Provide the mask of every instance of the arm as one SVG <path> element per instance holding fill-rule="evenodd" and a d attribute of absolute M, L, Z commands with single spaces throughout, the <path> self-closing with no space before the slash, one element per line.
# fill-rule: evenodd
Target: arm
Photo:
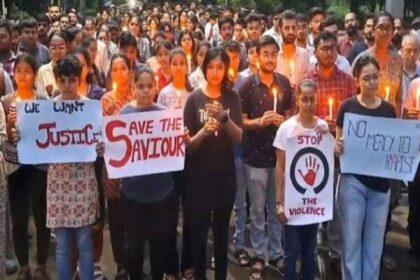
<path fill-rule="evenodd" d="M 225 125 L 224 128 L 225 126 L 226 131 L 229 136 L 234 142 L 238 144 L 242 142 L 243 136 L 243 129 L 238 126 L 229 118 L 229 119 Z"/>
<path fill-rule="evenodd" d="M 338 126 L 336 126 L 336 138 L 335 151 L 335 155 L 338 157 L 343 154 L 343 129 Z"/>
<path fill-rule="evenodd" d="M 284 179 L 285 157 L 285 151 L 283 150 L 277 149 L 276 152 L 276 163 L 275 174 L 276 194 L 277 216 L 281 223 L 285 223 L 287 220 L 284 209 Z"/>
<path fill-rule="evenodd" d="M 6 120 L 4 110 L 2 105 L 0 102 L 0 153 L 4 150 L 4 146 L 7 139 L 6 126 Z"/>

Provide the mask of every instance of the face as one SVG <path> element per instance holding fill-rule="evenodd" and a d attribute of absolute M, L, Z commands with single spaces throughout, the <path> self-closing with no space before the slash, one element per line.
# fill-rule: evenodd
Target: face
<path fill-rule="evenodd" d="M 103 42 L 107 45 L 109 42 L 109 37 L 107 32 L 101 31 L 98 35 L 97 39 Z"/>
<path fill-rule="evenodd" d="M 299 22 L 297 22 L 297 40 L 300 41 L 305 41 L 308 35 L 309 31 L 309 30 L 307 22 L 303 21 Z"/>
<path fill-rule="evenodd" d="M 31 66 L 27 63 L 23 61 L 21 61 L 21 62 L 15 65 L 14 74 L 14 78 L 18 89 L 19 88 L 33 88 L 35 82 L 36 76 Z"/>
<path fill-rule="evenodd" d="M 146 20 L 145 20 L 143 21 L 142 22 L 142 30 L 147 31 L 149 30 L 149 26 Z"/>
<path fill-rule="evenodd" d="M 356 16 L 354 13 L 349 13 L 345 15 L 344 21 L 344 25 L 346 32 L 349 36 L 353 36 L 353 35 L 357 34 L 358 24 Z"/>
<path fill-rule="evenodd" d="M 221 37 L 226 41 L 231 39 L 233 34 L 233 26 L 229 23 L 224 23 L 221 27 L 220 34 L 221 32 Z"/>
<path fill-rule="evenodd" d="M 164 13 L 161 20 L 162 23 L 170 23 L 170 17 L 169 13 Z"/>
<path fill-rule="evenodd" d="M 276 67 L 277 63 L 277 59 L 278 51 L 275 45 L 269 44 L 271 45 L 267 45 L 260 48 L 259 56 L 258 56 L 260 64 L 260 70 L 265 72 L 268 73 L 272 73 Z"/>
<path fill-rule="evenodd" d="M 169 53 L 170 51 L 164 47 L 160 47 L 157 53 L 157 59 L 159 64 L 162 69 L 167 69 L 169 66 Z"/>
<path fill-rule="evenodd" d="M 186 58 L 181 54 L 175 54 L 170 61 L 170 69 L 171 75 L 173 80 L 184 79 L 186 79 L 185 78 L 187 74 L 187 67 Z"/>
<path fill-rule="evenodd" d="M 82 68 L 82 71 L 80 77 L 80 81 L 85 81 L 88 74 L 88 66 L 86 61 L 83 55 L 79 53 L 75 55 L 80 64 Z"/>
<path fill-rule="evenodd" d="M 102 18 L 104 22 L 108 21 L 109 17 L 109 15 L 107 11 L 103 11 L 101 15 Z"/>
<path fill-rule="evenodd" d="M 79 83 L 79 77 L 75 76 L 61 76 L 63 77 L 59 77 L 57 81 L 57 85 L 62 95 L 67 96 L 72 96 L 77 94 L 77 90 Z"/>
<path fill-rule="evenodd" d="M 248 50 L 247 54 L 248 62 L 251 66 L 256 66 L 258 61 L 258 54 L 256 48 L 257 47 L 253 47 L 249 49 Z"/>
<path fill-rule="evenodd" d="M 153 101 L 157 91 L 156 86 L 156 82 L 151 74 L 143 72 L 144 73 L 140 74 L 136 82 L 135 82 L 133 87 L 135 91 L 136 100 L 138 104 L 145 106 L 149 106 L 153 104 Z"/>
<path fill-rule="evenodd" d="M 291 20 L 284 19 L 286 20 L 282 20 L 281 33 L 285 44 L 294 44 L 297 34 L 297 21 L 294 19 L 289 19 Z"/>
<path fill-rule="evenodd" d="M 37 22 L 38 35 L 39 34 L 41 36 L 46 36 L 48 32 L 48 23 L 43 21 L 39 22 Z"/>
<path fill-rule="evenodd" d="M 54 32 L 55 31 L 60 31 L 60 26 L 59 21 L 56 21 L 52 23 L 50 27 L 50 33 Z"/>
<path fill-rule="evenodd" d="M 131 64 L 134 65 L 135 65 L 137 58 L 137 48 L 133 46 L 127 46 L 127 47 L 121 50 L 121 52 L 125 54 L 128 58 L 129 59 Z"/>
<path fill-rule="evenodd" d="M 84 33 L 89 37 L 94 37 L 94 36 L 96 29 L 94 25 L 93 21 L 89 20 L 87 21 L 86 21 L 84 26 L 83 29 Z"/>
<path fill-rule="evenodd" d="M 388 46 L 390 45 L 393 34 L 393 22 L 391 22 L 389 18 L 385 16 L 383 16 L 379 18 L 375 27 L 375 33 L 374 33 L 376 45 L 377 44 L 384 46 Z"/>
<path fill-rule="evenodd" d="M 0 28 L 0 50 L 10 50 L 11 46 L 11 37 L 5 28 Z"/>
<path fill-rule="evenodd" d="M 197 53 L 197 58 L 196 56 L 197 60 L 198 66 L 202 67 L 205 56 L 208 50 L 208 48 L 204 46 L 200 48 Z"/>
<path fill-rule="evenodd" d="M 363 32 L 365 39 L 369 41 L 373 41 L 374 39 L 374 20 L 372 19 L 367 19 L 364 26 Z"/>
<path fill-rule="evenodd" d="M 181 47 L 188 53 L 192 51 L 193 43 L 192 39 L 189 34 L 184 34 L 181 41 Z"/>
<path fill-rule="evenodd" d="M 157 24 L 155 20 L 154 19 L 150 21 L 150 23 L 149 28 L 155 30 L 157 29 Z"/>
<path fill-rule="evenodd" d="M 115 58 L 112 63 L 111 68 L 111 73 L 112 81 L 116 83 L 118 85 L 116 86 L 126 85 L 129 83 L 130 75 L 130 71 L 129 67 L 126 62 L 123 58 Z"/>
<path fill-rule="evenodd" d="M 415 66 L 420 53 L 420 47 L 416 40 L 413 38 L 409 38 L 404 40 L 401 51 L 404 64 L 404 65 L 411 66 Z"/>
<path fill-rule="evenodd" d="M 279 22 L 281 15 L 282 14 L 275 14 L 274 16 L 273 14 L 272 21 L 273 26 L 277 26 L 275 27 L 279 26 Z"/>
<path fill-rule="evenodd" d="M 317 34 L 321 33 L 320 32 L 320 25 L 321 23 L 324 19 L 325 18 L 324 15 L 320 14 L 316 14 L 311 20 L 309 24 L 309 27 L 312 33 Z"/>
<path fill-rule="evenodd" d="M 259 21 L 252 21 L 254 22 L 249 22 L 247 25 L 247 32 L 250 40 L 257 40 L 260 38 L 261 34 L 261 25 Z"/>
<path fill-rule="evenodd" d="M 378 90 L 379 86 L 379 72 L 377 68 L 372 64 L 368 64 L 362 68 L 360 74 L 358 78 L 358 83 L 360 90 L 362 94 L 367 94 L 375 96 Z"/>
<path fill-rule="evenodd" d="M 76 14 L 74 13 L 70 13 L 68 14 L 70 23 L 71 26 L 75 26 L 78 22 L 78 19 Z"/>
<path fill-rule="evenodd" d="M 227 51 L 228 54 L 230 59 L 230 68 L 234 70 L 236 74 L 237 71 L 238 73 L 240 61 L 240 54 L 236 52 Z"/>
<path fill-rule="evenodd" d="M 60 24 L 60 28 L 62 31 L 66 31 L 68 28 L 70 24 L 70 20 L 69 17 L 65 16 L 61 17 L 61 18 L 59 22 Z"/>
<path fill-rule="evenodd" d="M 336 36 L 337 36 L 338 32 L 338 28 L 337 24 L 332 24 L 334 25 L 327 26 L 323 29 L 326 31 L 330 32 Z"/>
<path fill-rule="evenodd" d="M 315 54 L 318 62 L 321 66 L 326 67 L 333 67 L 334 64 L 337 57 L 337 45 L 336 41 L 331 39 L 332 40 L 325 40 L 327 41 L 321 40 L 320 42 L 315 50 Z"/>
<path fill-rule="evenodd" d="M 57 36 L 53 36 L 53 38 L 51 39 L 49 47 L 51 60 L 52 60 L 55 62 L 59 60 L 60 59 L 65 57 L 67 52 L 67 46 L 65 41 L 61 37 Z"/>
<path fill-rule="evenodd" d="M 166 39 L 167 40 L 172 42 L 174 38 L 174 34 L 173 33 L 167 25 L 164 30 L 164 32 Z"/>
<path fill-rule="evenodd" d="M 128 28 L 130 33 L 131 33 L 135 36 L 139 36 L 140 34 L 140 28 L 139 23 L 137 19 L 137 18 L 134 17 L 130 20 Z"/>
<path fill-rule="evenodd" d="M 123 23 L 124 25 L 128 25 L 129 19 L 130 21 L 130 15 L 127 13 L 126 12 L 123 16 Z"/>
<path fill-rule="evenodd" d="M 313 88 L 309 87 L 303 87 L 301 90 L 297 99 L 297 107 L 299 108 L 299 112 L 309 114 L 314 114 L 314 113 L 316 106 L 317 101 L 316 98 L 316 92 Z"/>
<path fill-rule="evenodd" d="M 180 20 L 181 24 L 186 25 L 188 20 L 188 17 L 186 12 L 182 12 L 180 15 Z"/>
<path fill-rule="evenodd" d="M 244 37 L 243 32 L 243 26 L 240 24 L 235 24 L 234 31 L 234 35 L 236 40 L 241 41 L 243 38 Z"/>
<path fill-rule="evenodd" d="M 21 40 L 24 44 L 32 46 L 36 45 L 36 43 L 38 39 L 38 35 L 37 28 L 30 28 L 26 27 L 22 29 Z"/>
<path fill-rule="evenodd" d="M 95 60 L 97 53 L 97 43 L 95 42 L 91 42 L 89 45 L 88 49 L 89 57 L 92 64 Z"/>
<path fill-rule="evenodd" d="M 403 25 L 401 19 L 397 18 L 395 19 L 394 20 L 394 35 L 397 34 L 402 34 L 403 32 Z"/>
<path fill-rule="evenodd" d="M 81 46 L 83 38 L 83 36 L 82 32 L 78 32 L 80 33 L 77 33 L 74 39 L 71 43 L 71 48 L 77 48 Z"/>
<path fill-rule="evenodd" d="M 217 57 L 212 60 L 211 60 L 207 66 L 206 72 L 205 74 L 208 84 L 215 86 L 220 86 L 223 81 L 225 74 L 227 70 L 225 65 L 221 59 L 219 58 L 221 57 Z"/>
<path fill-rule="evenodd" d="M 51 6 L 48 13 L 51 20 L 54 21 L 58 20 L 60 15 L 59 7 L 57 6 L 53 6 L 52 8 Z"/>

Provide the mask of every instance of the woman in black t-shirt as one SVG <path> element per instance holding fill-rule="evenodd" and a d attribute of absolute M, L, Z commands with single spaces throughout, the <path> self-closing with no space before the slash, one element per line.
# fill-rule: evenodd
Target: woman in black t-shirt
<path fill-rule="evenodd" d="M 371 176 L 348 174 L 341 174 L 338 192 L 338 204 L 341 217 L 342 237 L 342 273 L 344 279 L 378 279 L 379 275 L 381 255 L 383 247 L 383 242 L 390 200 L 389 180 Z M 337 128 L 335 153 L 339 155 L 343 153 L 343 131 L 344 116 L 345 112 L 362 115 L 378 117 L 396 118 L 395 108 L 389 103 L 384 101 L 377 96 L 379 85 L 379 65 L 373 57 L 363 56 L 358 59 L 353 68 L 353 75 L 357 80 L 360 91 L 358 95 L 350 98 L 343 102 L 339 109 L 337 120 Z"/>
<path fill-rule="evenodd" d="M 233 144 L 242 142 L 242 134 L 241 107 L 239 97 L 232 89 L 228 78 L 229 60 L 228 54 L 221 48 L 216 48 L 208 51 L 203 62 L 203 72 L 208 82 L 205 86 L 194 91 L 188 99 L 184 108 L 184 122 L 189 131 L 190 137 L 187 141 L 187 145 L 190 156 L 190 176 L 188 180 L 186 195 L 186 211 L 189 211 L 191 230 L 190 234 L 191 250 L 195 274 L 195 279 L 201 280 L 206 279 L 206 249 L 208 229 L 212 220 L 214 243 L 214 252 L 216 268 L 215 279 L 226 279 L 227 269 L 228 235 L 229 222 L 235 195 L 235 170 Z"/>

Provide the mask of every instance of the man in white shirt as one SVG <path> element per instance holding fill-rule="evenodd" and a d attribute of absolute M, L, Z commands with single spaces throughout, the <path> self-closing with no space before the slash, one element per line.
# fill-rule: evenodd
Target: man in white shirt
<path fill-rule="evenodd" d="M 272 28 L 271 28 L 266 31 L 265 31 L 263 35 L 268 35 L 274 38 L 280 47 L 282 43 L 282 37 L 279 30 L 279 23 L 281 15 L 284 10 L 282 6 L 283 5 L 278 5 L 275 9 L 272 16 Z"/>
<path fill-rule="evenodd" d="M 216 13 L 212 13 L 214 14 L 211 14 L 209 22 L 206 24 L 205 29 L 205 40 L 207 40 L 213 47 L 216 44 L 220 35 L 219 26 L 218 28 L 217 20 L 218 16 Z"/>

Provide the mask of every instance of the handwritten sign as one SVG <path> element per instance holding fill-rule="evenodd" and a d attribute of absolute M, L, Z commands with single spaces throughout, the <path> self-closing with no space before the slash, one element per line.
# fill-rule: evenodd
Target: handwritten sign
<path fill-rule="evenodd" d="M 287 224 L 292 225 L 303 225 L 324 222 L 332 219 L 333 199 L 334 152 L 334 139 L 331 134 L 323 134 L 314 130 L 304 130 L 297 127 L 292 136 L 286 140 L 286 158 L 285 191 L 285 206 L 286 216 L 288 219 Z"/>
<path fill-rule="evenodd" d="M 20 140 L 17 146 L 19 161 L 24 164 L 64 163 L 79 162 L 93 162 L 96 158 L 96 145 L 99 141 L 100 137 L 100 127 L 102 115 L 99 101 L 93 100 L 63 101 L 38 100 L 34 101 L 17 102 L 16 106 L 17 112 L 17 125 L 20 136 Z"/>
<path fill-rule="evenodd" d="M 183 170 L 185 155 L 184 135 L 183 112 L 179 110 L 165 110 L 125 114 L 114 116 L 105 117 L 102 125 L 104 133 L 105 147 L 105 161 L 108 174 L 110 178 L 119 178 L 159 173 Z"/>
<path fill-rule="evenodd" d="M 346 113 L 343 126 L 344 152 L 340 159 L 342 173 L 347 173 L 410 181 L 414 178 L 420 158 L 420 121 L 372 117 L 348 113 Z"/>

